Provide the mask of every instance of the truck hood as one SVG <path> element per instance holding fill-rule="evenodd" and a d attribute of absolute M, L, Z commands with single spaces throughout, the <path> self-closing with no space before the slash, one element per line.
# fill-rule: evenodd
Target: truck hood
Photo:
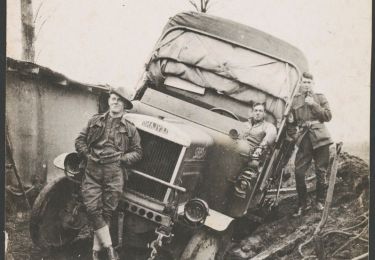
<path fill-rule="evenodd" d="M 190 124 L 176 119 L 160 117 L 158 118 L 150 116 L 138 114 L 129 113 L 125 115 L 125 118 L 134 124 L 137 128 L 146 132 L 151 133 L 160 137 L 171 141 L 179 144 L 186 147 L 190 147 L 192 145 L 196 145 L 206 147 L 210 146 L 214 143 L 212 137 L 205 132 Z"/>

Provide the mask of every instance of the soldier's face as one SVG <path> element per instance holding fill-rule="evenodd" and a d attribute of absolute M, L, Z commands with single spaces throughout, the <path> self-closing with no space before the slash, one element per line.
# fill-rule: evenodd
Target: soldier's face
<path fill-rule="evenodd" d="M 304 78 L 303 77 L 300 87 L 300 92 L 304 94 L 305 93 L 309 92 L 312 93 L 313 91 L 314 81 L 310 79 Z"/>
<path fill-rule="evenodd" d="M 124 111 L 125 107 L 125 105 L 122 99 L 117 95 L 113 93 L 111 93 L 109 98 L 108 101 L 110 112 L 115 113 L 122 113 Z"/>
<path fill-rule="evenodd" d="M 253 108 L 253 114 L 252 112 L 254 120 L 259 121 L 264 119 L 265 115 L 265 111 L 263 106 L 262 105 L 258 105 Z"/>

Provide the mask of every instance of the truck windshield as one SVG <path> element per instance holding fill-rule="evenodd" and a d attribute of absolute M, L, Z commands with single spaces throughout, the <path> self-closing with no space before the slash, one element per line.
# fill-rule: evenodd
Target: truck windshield
<path fill-rule="evenodd" d="M 219 92 L 212 89 L 203 89 L 205 93 L 198 93 L 197 87 L 188 82 L 168 77 L 165 81 L 164 87 L 155 88 L 164 93 L 177 98 L 199 106 L 203 108 L 207 109 L 220 114 L 240 121 L 246 121 L 249 115 L 248 114 L 249 110 L 252 107 L 250 103 L 242 102 L 224 94 Z M 275 120 L 271 114 L 269 114 L 270 120 L 274 122 Z"/>

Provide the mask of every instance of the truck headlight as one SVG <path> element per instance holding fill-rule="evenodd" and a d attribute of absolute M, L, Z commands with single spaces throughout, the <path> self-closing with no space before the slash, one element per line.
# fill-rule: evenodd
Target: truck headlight
<path fill-rule="evenodd" d="M 208 205 L 204 200 L 195 198 L 196 199 L 192 199 L 185 204 L 184 211 L 184 215 L 185 217 L 189 222 L 196 223 L 204 222 L 208 214 Z"/>
<path fill-rule="evenodd" d="M 246 197 L 246 192 L 248 189 L 250 185 L 249 181 L 247 179 L 241 178 L 236 182 L 235 187 L 235 195 L 239 197 L 244 198 Z"/>
<path fill-rule="evenodd" d="M 246 198 L 247 193 L 251 186 L 251 182 L 257 178 L 257 174 L 254 172 L 248 169 L 247 169 L 243 171 L 241 175 L 237 180 L 234 187 L 235 189 L 235 195 L 241 198 Z"/>

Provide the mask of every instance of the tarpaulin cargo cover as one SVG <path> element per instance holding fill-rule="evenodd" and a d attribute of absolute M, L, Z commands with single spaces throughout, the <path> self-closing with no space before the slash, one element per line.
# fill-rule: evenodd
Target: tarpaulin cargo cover
<path fill-rule="evenodd" d="M 172 28 L 180 26 L 195 29 L 232 42 L 245 47 L 285 61 L 294 65 L 302 71 L 308 70 L 308 63 L 303 53 L 297 48 L 282 40 L 256 29 L 233 21 L 218 17 L 201 13 L 189 12 L 185 12 L 176 15 L 170 19 L 168 23 L 164 29 L 164 33 Z"/>
<path fill-rule="evenodd" d="M 307 70 L 307 61 L 301 52 L 296 48 L 274 37 L 247 26 L 220 18 L 203 14 L 190 12 L 178 14 L 169 20 L 155 49 L 148 67 L 148 78 L 153 84 L 161 86 L 167 77 L 176 77 L 194 84 L 198 87 L 205 89 L 209 88 L 235 99 L 246 103 L 259 102 L 264 102 L 268 111 L 274 115 L 279 123 L 284 110 L 285 102 L 290 96 L 298 80 L 300 73 Z"/>

